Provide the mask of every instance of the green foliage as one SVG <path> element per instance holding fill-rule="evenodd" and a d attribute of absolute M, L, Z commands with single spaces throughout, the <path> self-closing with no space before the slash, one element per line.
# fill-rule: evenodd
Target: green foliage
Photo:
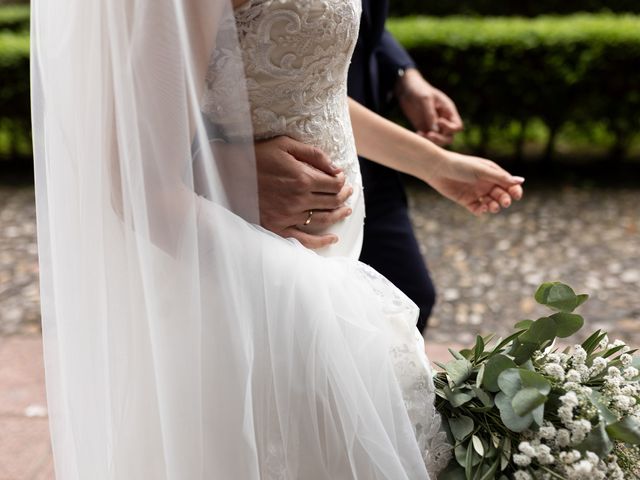
<path fill-rule="evenodd" d="M 508 0 L 443 0 L 435 1 L 413 0 L 390 0 L 390 11 L 392 15 L 401 16 L 416 14 L 422 14 L 438 16 L 462 15 L 527 16 L 534 16 L 546 14 L 568 14 L 578 12 L 601 12 L 640 13 L 640 4 L 635 0 L 567 0 L 562 1 L 552 0 L 522 0 L 518 1 Z"/>
<path fill-rule="evenodd" d="M 0 7 L 0 31 L 25 31 L 29 29 L 30 17 L 30 9 L 28 5 L 9 5 Z"/>
<path fill-rule="evenodd" d="M 0 129 L 9 140 L 9 145 L 3 149 L 10 154 L 27 153 L 30 143 L 30 96 L 29 61 L 29 38 L 27 33 L 0 32 L 0 69 L 2 80 L 0 84 Z"/>
<path fill-rule="evenodd" d="M 469 131 L 479 131 L 479 138 L 469 139 L 473 150 L 482 153 L 495 135 L 512 137 L 515 154 L 521 157 L 529 125 L 542 122 L 549 132 L 546 152 L 549 157 L 553 151 L 559 130 L 568 125 L 577 130 L 590 130 L 602 124 L 612 141 L 611 153 L 620 156 L 626 152 L 633 137 L 640 129 L 640 68 L 640 16 L 603 14 L 591 15 L 582 14 L 564 17 L 516 18 L 412 17 L 389 20 L 389 29 L 408 49 L 429 80 L 444 90 L 456 101 Z"/>
<path fill-rule="evenodd" d="M 583 453 L 589 451 L 603 457 L 615 451 L 622 466 L 640 450 L 640 420 L 613 405 L 611 388 L 606 379 L 608 369 L 592 370 L 598 362 L 619 369 L 631 365 L 640 365 L 640 360 L 629 357 L 635 352 L 621 343 L 608 344 L 605 332 L 597 331 L 582 344 L 582 348 L 565 349 L 563 361 L 554 347 L 556 339 L 571 336 L 582 328 L 585 320 L 573 311 L 588 299 L 588 295 L 577 295 L 569 286 L 558 282 L 549 282 L 540 286 L 535 295 L 537 302 L 551 310 L 550 314 L 535 321 L 527 320 L 516 323 L 514 334 L 503 340 L 494 341 L 492 337 L 477 337 L 474 347 L 459 352 L 451 351 L 454 360 L 439 366 L 444 370 L 436 374 L 435 380 L 438 410 L 446 420 L 454 450 L 453 458 L 446 471 L 438 478 L 459 479 L 494 479 L 511 478 L 517 468 L 512 459 L 512 445 L 520 445 L 542 426 L 554 425 L 556 429 L 565 428 L 559 408 L 570 384 L 565 382 L 564 369 L 579 368 L 578 363 L 590 374 L 580 382 L 589 394 L 580 401 L 587 402 L 576 410 L 576 415 L 585 415 L 593 428 L 572 447 Z M 560 366 L 559 362 L 572 362 L 578 349 L 579 355 L 571 365 Z M 626 378 L 627 385 L 637 385 L 638 379 Z M 550 362 L 556 369 L 546 370 Z M 560 376 L 552 372 L 561 369 Z M 547 473 L 550 467 L 547 463 L 544 469 Z M 630 473 L 633 466 L 624 470 Z"/>

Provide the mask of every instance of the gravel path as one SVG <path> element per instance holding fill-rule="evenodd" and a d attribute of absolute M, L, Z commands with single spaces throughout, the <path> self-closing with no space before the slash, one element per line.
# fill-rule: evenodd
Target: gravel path
<path fill-rule="evenodd" d="M 587 332 L 603 327 L 615 336 L 640 346 L 640 190 L 606 189 L 583 189 L 537 190 L 527 191 L 526 198 L 498 216 L 477 219 L 427 189 L 413 186 L 411 192 L 412 214 L 419 238 L 439 292 L 438 302 L 427 334 L 435 341 L 470 343 L 478 332 L 506 334 L 516 321 L 527 318 L 535 319 L 547 311 L 533 301 L 533 295 L 540 282 L 558 280 L 569 284 L 579 293 L 588 293 L 592 297 L 579 311 L 587 321 Z"/>
<path fill-rule="evenodd" d="M 12 188 L 0 185 L 0 334 L 29 333 L 39 332 L 39 300 L 37 254 L 34 195 L 32 187 Z"/>
<path fill-rule="evenodd" d="M 427 333 L 431 340 L 437 342 L 470 343 L 478 332 L 506 333 L 517 320 L 535 317 L 545 312 L 531 299 L 536 288 L 543 281 L 560 280 L 570 284 L 580 293 L 589 293 L 593 297 L 580 309 L 589 323 L 589 329 L 606 328 L 615 336 L 640 346 L 640 190 L 594 189 L 530 190 L 525 200 L 498 216 L 478 220 L 427 189 L 411 185 L 410 190 L 413 219 L 439 293 L 439 299 Z M 15 188 L 0 186 L 0 335 L 39 332 L 39 320 L 34 195 L 31 187 Z"/>

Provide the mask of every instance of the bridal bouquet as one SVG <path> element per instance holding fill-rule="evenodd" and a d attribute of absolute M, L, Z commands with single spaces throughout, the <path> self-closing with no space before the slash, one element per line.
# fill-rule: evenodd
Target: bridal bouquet
<path fill-rule="evenodd" d="M 436 407 L 446 421 L 454 448 L 453 457 L 447 469 L 438 476 L 439 480 L 574 479 L 640 479 L 640 357 L 632 357 L 635 352 L 620 341 L 610 343 L 605 332 L 597 331 L 581 344 L 562 349 L 555 346 L 556 338 L 568 338 L 582 328 L 585 320 L 573 311 L 588 299 L 587 295 L 577 295 L 569 286 L 559 283 L 545 283 L 536 291 L 536 301 L 551 308 L 554 312 L 535 321 L 525 320 L 515 325 L 516 332 L 502 340 L 479 336 L 473 348 L 451 353 L 455 359 L 445 364 L 437 364 L 443 369 L 434 377 L 437 393 Z"/>

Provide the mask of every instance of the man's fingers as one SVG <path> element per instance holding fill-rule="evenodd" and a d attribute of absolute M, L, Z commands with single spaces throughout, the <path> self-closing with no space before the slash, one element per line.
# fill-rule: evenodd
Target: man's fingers
<path fill-rule="evenodd" d="M 298 160 L 304 162 L 329 175 L 336 175 L 343 170 L 332 163 L 331 159 L 320 149 L 297 141 L 287 137 L 286 146 L 286 151 Z"/>
<path fill-rule="evenodd" d="M 445 94 L 441 92 L 440 103 L 440 113 L 439 117 L 442 119 L 446 119 L 455 126 L 456 132 L 461 131 L 464 127 L 464 125 L 456 106 L 454 102 Z"/>
<path fill-rule="evenodd" d="M 352 208 L 344 206 L 333 210 L 312 210 L 313 214 L 309 215 L 309 211 L 303 212 L 299 217 L 297 224 L 299 227 L 304 228 L 307 221 L 310 222 L 306 225 L 311 229 L 315 228 L 320 229 L 325 229 L 348 217 L 348 216 L 352 214 Z"/>
<path fill-rule="evenodd" d="M 457 123 L 441 116 L 438 120 L 438 124 L 440 132 L 449 135 L 453 135 L 463 130 L 462 123 Z"/>
<path fill-rule="evenodd" d="M 438 127 L 437 122 L 438 116 L 433 96 L 429 96 L 422 99 L 423 113 L 426 127 L 431 131 L 436 130 Z"/>
<path fill-rule="evenodd" d="M 353 192 L 353 187 L 349 186 L 345 186 L 338 194 L 332 194 L 314 193 L 309 201 L 309 205 L 313 205 L 315 209 L 322 210 L 333 210 L 343 206 L 346 201 L 351 195 Z"/>
<path fill-rule="evenodd" d="M 341 172 L 334 176 L 325 173 L 316 169 L 306 166 L 306 172 L 309 178 L 309 184 L 305 188 L 308 186 L 308 190 L 312 193 L 317 193 L 338 194 L 345 187 L 346 178 L 345 174 Z"/>
<path fill-rule="evenodd" d="M 282 232 L 282 236 L 286 238 L 294 238 L 300 242 L 304 246 L 311 249 L 319 249 L 333 244 L 338 242 L 338 236 L 331 234 L 315 235 L 304 232 L 294 227 L 291 227 Z"/>
<path fill-rule="evenodd" d="M 453 141 L 453 136 L 450 135 L 443 132 L 439 133 L 440 132 L 429 131 L 431 132 L 418 132 L 423 136 L 434 143 L 440 146 L 445 146 L 450 145 Z"/>

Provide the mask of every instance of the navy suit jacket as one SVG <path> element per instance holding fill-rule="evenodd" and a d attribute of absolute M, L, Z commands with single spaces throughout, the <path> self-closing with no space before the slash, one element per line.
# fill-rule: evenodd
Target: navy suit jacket
<path fill-rule="evenodd" d="M 414 66 L 412 59 L 404 49 L 385 28 L 385 24 L 388 13 L 388 0 L 362 0 L 362 16 L 359 35 L 349 71 L 348 86 L 348 94 L 357 101 L 377 112 L 381 112 L 393 90 L 398 77 L 398 70 Z"/>

